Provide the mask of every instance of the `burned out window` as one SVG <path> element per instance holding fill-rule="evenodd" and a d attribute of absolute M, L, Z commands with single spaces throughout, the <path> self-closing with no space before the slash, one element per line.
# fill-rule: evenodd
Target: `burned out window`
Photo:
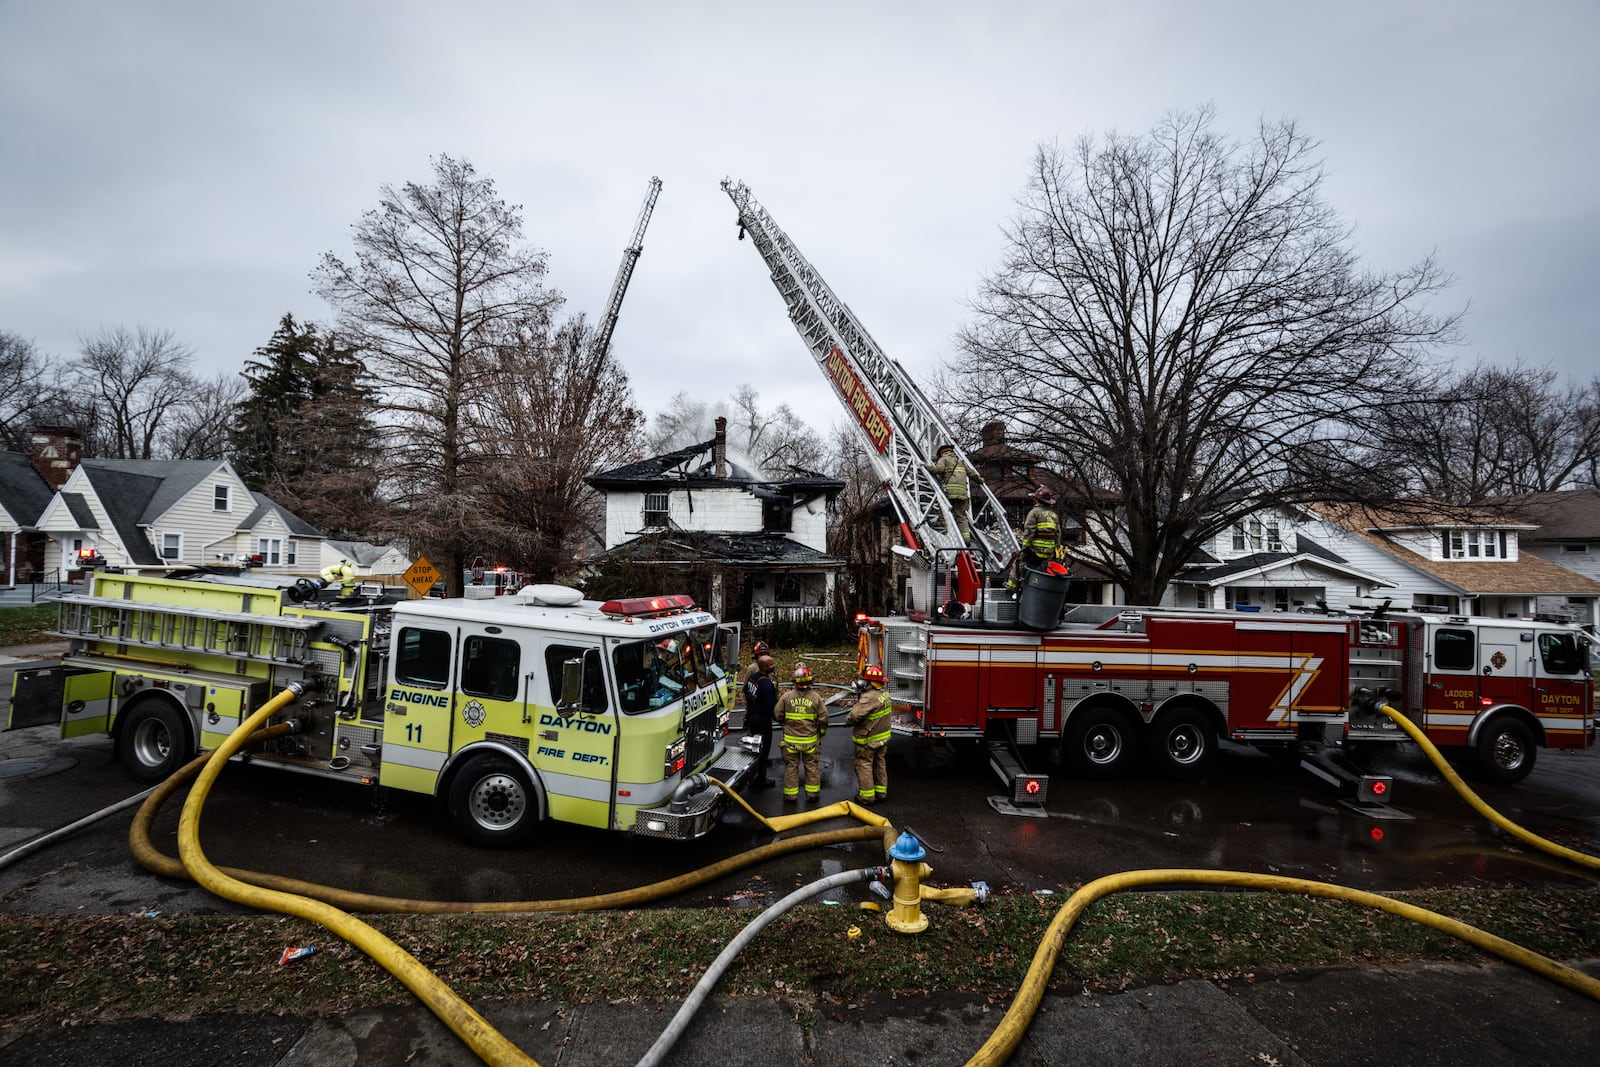
<path fill-rule="evenodd" d="M 402 683 L 437 689 L 444 689 L 449 683 L 452 640 L 448 632 L 403 626 L 396 641 L 396 657 L 395 678 Z"/>
<path fill-rule="evenodd" d="M 1475 652 L 1475 635 L 1471 630 L 1449 629 L 1439 629 L 1434 634 L 1434 667 L 1444 670 L 1466 671 L 1474 669 L 1476 661 Z"/>
<path fill-rule="evenodd" d="M 648 492 L 644 494 L 642 522 L 645 527 L 666 526 L 669 518 L 669 495 L 665 492 Z"/>

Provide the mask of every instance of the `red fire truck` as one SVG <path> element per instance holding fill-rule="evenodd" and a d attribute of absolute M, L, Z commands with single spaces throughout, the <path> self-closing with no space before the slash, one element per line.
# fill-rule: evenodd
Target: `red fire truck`
<path fill-rule="evenodd" d="M 1593 745 L 1596 725 L 1586 635 L 1573 626 L 1530 621 L 1380 612 L 1364 615 L 1257 614 L 1079 605 L 1068 608 L 1057 627 L 1042 633 L 976 619 L 933 624 L 898 618 L 866 623 L 878 633 L 895 704 L 893 727 L 901 735 L 1058 746 L 1062 764 L 1086 777 L 1110 777 L 1126 770 L 1142 751 L 1169 777 L 1188 778 L 1200 775 L 1215 756 L 1219 739 L 1304 752 L 1403 741 L 1405 735 L 1388 717 L 1362 708 L 1361 690 L 1383 695 L 1439 745 L 1471 748 L 1486 779 L 1509 784 L 1528 775 L 1539 747 L 1570 748 Z"/>
<path fill-rule="evenodd" d="M 1594 743 L 1595 723 L 1587 636 L 1575 627 L 1526 621 L 1376 611 L 1368 614 L 1258 614 L 1080 605 L 1064 610 L 1065 578 L 1050 578 L 1062 594 L 1041 606 L 1032 571 L 1017 602 L 993 585 L 1020 546 L 998 500 L 980 483 L 970 502 L 970 524 L 958 517 L 926 462 L 946 447 L 971 470 L 954 432 L 901 366 L 886 354 L 741 182 L 722 183 L 738 210 L 739 236 L 750 236 L 807 347 L 859 429 L 862 441 L 899 520 L 912 573 L 903 591 L 904 618 L 864 621 L 862 658 L 884 666 L 895 703 L 893 730 L 904 735 L 986 742 L 994 765 L 1019 800 L 1043 801 L 1044 777 L 1023 770 L 1018 746 L 1056 746 L 1064 764 L 1083 776 L 1108 777 L 1125 770 L 1142 751 L 1171 777 L 1197 777 L 1213 759 L 1221 738 L 1292 752 L 1306 769 L 1335 785 L 1352 787 L 1357 801 L 1388 799 L 1383 776 L 1363 775 L 1344 756 L 1363 745 L 1404 740 L 1404 731 L 1363 697 L 1375 693 L 1410 717 L 1435 744 L 1471 748 L 1488 779 L 1515 783 L 1532 770 L 1537 747 L 1583 747 Z"/>

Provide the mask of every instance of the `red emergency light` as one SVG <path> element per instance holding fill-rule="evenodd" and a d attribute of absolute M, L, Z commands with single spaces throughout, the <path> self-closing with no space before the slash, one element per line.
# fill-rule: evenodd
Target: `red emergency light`
<path fill-rule="evenodd" d="M 77 550 L 77 558 L 81 561 L 93 560 L 96 556 L 96 550 L 93 548 L 81 548 Z"/>
<path fill-rule="evenodd" d="M 602 604 L 600 610 L 603 614 L 630 617 L 652 617 L 670 614 L 682 611 L 693 610 L 696 606 L 692 597 L 687 595 L 670 595 L 665 596 L 611 600 Z"/>
<path fill-rule="evenodd" d="M 1387 793 L 1388 789 L 1387 781 L 1376 781 L 1371 784 L 1371 791 L 1376 796 L 1382 796 Z"/>

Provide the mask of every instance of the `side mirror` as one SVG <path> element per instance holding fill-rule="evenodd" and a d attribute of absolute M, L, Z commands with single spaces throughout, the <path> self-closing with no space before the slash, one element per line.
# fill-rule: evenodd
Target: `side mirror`
<path fill-rule="evenodd" d="M 569 717 L 582 709 L 582 697 L 584 690 L 584 662 L 580 656 L 563 661 L 562 670 L 561 690 L 556 702 L 556 712 L 563 717 Z"/>

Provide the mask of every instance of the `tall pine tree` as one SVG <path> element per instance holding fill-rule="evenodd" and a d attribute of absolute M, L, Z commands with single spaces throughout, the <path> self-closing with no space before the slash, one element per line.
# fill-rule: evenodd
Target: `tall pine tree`
<path fill-rule="evenodd" d="M 267 345 L 256 350 L 257 359 L 246 362 L 244 373 L 250 389 L 230 432 L 234 465 L 247 484 L 278 501 L 329 537 L 385 542 L 390 536 L 379 492 L 381 443 L 373 415 L 376 398 L 356 350 L 343 344 L 336 334 L 321 335 L 315 323 L 299 324 L 287 313 Z"/>

